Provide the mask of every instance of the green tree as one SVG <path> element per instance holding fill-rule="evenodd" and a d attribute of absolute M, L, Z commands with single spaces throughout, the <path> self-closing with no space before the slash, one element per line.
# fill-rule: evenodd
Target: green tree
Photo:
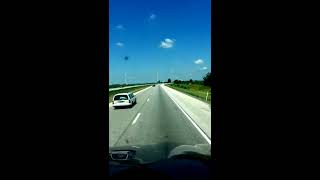
<path fill-rule="evenodd" d="M 209 86 L 211 86 L 212 78 L 211 72 L 209 72 L 203 77 L 203 81 L 204 85 Z"/>

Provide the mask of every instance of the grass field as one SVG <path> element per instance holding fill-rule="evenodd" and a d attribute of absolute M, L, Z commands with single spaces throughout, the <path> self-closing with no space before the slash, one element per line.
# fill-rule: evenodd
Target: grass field
<path fill-rule="evenodd" d="M 139 91 L 151 85 L 145 85 L 147 86 L 143 86 L 135 87 L 131 88 L 123 89 L 112 91 L 109 92 L 109 103 L 112 102 L 112 99 L 114 95 L 120 93 L 135 92 Z"/>
<path fill-rule="evenodd" d="M 168 84 L 167 86 L 184 93 L 188 94 L 201 100 L 206 102 L 211 103 L 211 87 L 198 84 Z M 209 93 L 206 101 L 207 92 Z"/>

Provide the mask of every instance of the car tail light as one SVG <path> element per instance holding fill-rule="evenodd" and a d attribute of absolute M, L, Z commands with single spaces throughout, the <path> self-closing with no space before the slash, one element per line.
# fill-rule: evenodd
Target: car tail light
<path fill-rule="evenodd" d="M 129 100 L 129 103 L 131 103 L 131 100 Z"/>
<path fill-rule="evenodd" d="M 114 104 L 114 101 L 112 101 L 112 104 Z"/>

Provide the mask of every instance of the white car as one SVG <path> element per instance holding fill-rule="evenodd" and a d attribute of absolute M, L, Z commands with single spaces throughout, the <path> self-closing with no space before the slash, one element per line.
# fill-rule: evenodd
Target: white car
<path fill-rule="evenodd" d="M 136 104 L 136 97 L 133 93 L 129 92 L 130 93 L 121 93 L 114 95 L 112 103 L 114 108 L 126 106 L 131 106 L 132 108 L 133 104 Z"/>

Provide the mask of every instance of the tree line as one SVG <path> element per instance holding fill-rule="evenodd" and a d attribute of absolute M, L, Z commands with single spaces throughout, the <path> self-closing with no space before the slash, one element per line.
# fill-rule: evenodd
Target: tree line
<path fill-rule="evenodd" d="M 208 72 L 204 77 L 203 75 L 203 80 L 201 81 L 197 80 L 193 80 L 191 79 L 187 81 L 175 80 L 174 79 L 173 83 L 178 84 L 186 84 L 190 83 L 195 84 L 201 84 L 207 86 L 211 86 L 212 79 L 212 75 L 211 72 Z M 171 79 L 169 78 L 167 82 L 170 83 L 171 83 Z"/>

